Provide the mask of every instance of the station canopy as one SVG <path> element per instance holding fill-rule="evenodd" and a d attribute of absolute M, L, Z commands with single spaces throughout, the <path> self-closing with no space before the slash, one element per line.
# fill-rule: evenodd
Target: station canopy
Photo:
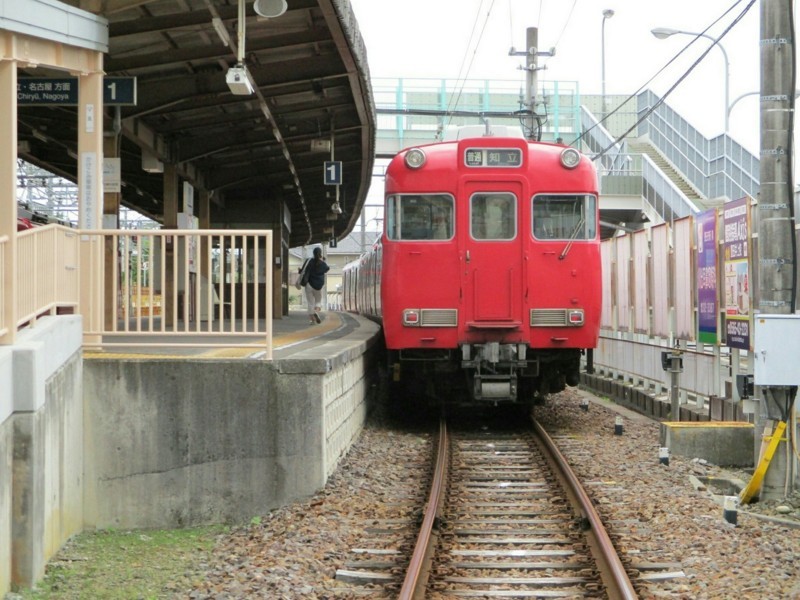
<path fill-rule="evenodd" d="M 163 222 L 164 164 L 175 165 L 181 179 L 211 194 L 211 228 L 257 228 L 274 221 L 274 203 L 285 203 L 291 213 L 289 246 L 323 242 L 346 235 L 355 225 L 366 196 L 374 163 L 375 113 L 364 46 L 348 0 L 280 0 L 264 4 L 282 14 L 269 19 L 257 14 L 252 0 L 245 0 L 244 43 L 240 49 L 239 0 L 68 0 L 64 3 L 104 17 L 109 22 L 109 49 L 103 60 L 106 77 L 136 77 L 136 105 L 105 105 L 105 131 L 119 131 L 118 153 L 121 159 L 121 204 Z M 77 173 L 77 119 L 75 106 L 21 104 L 18 108 L 19 157 L 74 181 Z M 20 67 L 18 77 L 62 77 L 69 74 Z M 341 161 L 341 170 L 331 169 L 326 185 L 325 161 Z M 233 81 L 244 70 L 253 90 L 247 94 L 247 83 Z M 329 181 L 339 181 L 339 205 L 333 208 L 337 189 Z"/>

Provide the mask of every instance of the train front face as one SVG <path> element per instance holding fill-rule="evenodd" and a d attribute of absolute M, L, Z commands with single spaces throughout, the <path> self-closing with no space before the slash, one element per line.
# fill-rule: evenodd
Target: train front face
<path fill-rule="evenodd" d="M 395 379 L 425 386 L 417 392 L 447 400 L 448 391 L 477 402 L 531 402 L 534 398 L 577 383 L 581 350 L 595 347 L 599 330 L 601 284 L 596 173 L 590 161 L 572 149 L 515 138 L 484 138 L 439 143 L 403 151 L 387 168 L 381 291 L 384 333 Z"/>

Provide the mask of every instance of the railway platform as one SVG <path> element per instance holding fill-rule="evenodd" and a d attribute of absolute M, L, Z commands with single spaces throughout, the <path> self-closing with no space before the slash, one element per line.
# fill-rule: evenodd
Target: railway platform
<path fill-rule="evenodd" d="M 273 360 L 263 360 L 250 348 L 126 348 L 124 352 L 100 352 L 83 349 L 80 317 L 68 315 L 40 319 L 35 327 L 23 332 L 18 344 L 0 354 L 0 372 L 7 368 L 14 392 L 6 418 L 0 419 L 0 449 L 21 475 L 0 488 L 0 497 L 15 512 L 12 528 L 0 527 L 0 536 L 12 539 L 11 560 L 18 584 L 31 585 L 41 577 L 48 559 L 73 533 L 96 528 L 171 528 L 209 523 L 239 523 L 292 501 L 310 496 L 320 489 L 359 433 L 367 414 L 377 368 L 380 329 L 376 323 L 353 314 L 324 312 L 321 324 L 309 324 L 306 313 L 295 312 L 273 322 Z"/>
<path fill-rule="evenodd" d="M 321 313 L 322 324 L 311 324 L 305 311 L 289 311 L 289 314 L 272 322 L 273 339 L 273 360 L 281 360 L 297 356 L 321 343 L 328 343 L 338 339 L 342 339 L 359 327 L 360 319 L 346 313 L 331 311 Z M 181 337 L 164 334 L 162 338 L 163 346 L 129 346 L 122 350 L 84 350 L 84 358 L 120 358 L 153 357 L 178 359 L 183 358 L 229 358 L 262 359 L 265 352 L 246 347 L 243 339 L 243 347 L 209 348 L 180 344 Z M 248 331 L 264 330 L 263 319 L 255 325 L 251 319 L 243 323 L 240 319 L 234 322 L 235 329 Z M 118 334 L 111 336 L 104 336 L 116 342 L 130 344 L 135 337 Z"/>

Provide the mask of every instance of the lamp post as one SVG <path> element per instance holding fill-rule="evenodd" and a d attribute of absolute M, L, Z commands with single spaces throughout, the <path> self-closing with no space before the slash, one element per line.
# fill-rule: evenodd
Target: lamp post
<path fill-rule="evenodd" d="M 605 65 L 605 24 L 606 20 L 614 16 L 615 12 L 611 9 L 607 9 L 603 10 L 603 17 L 601 29 L 601 84 L 602 104 L 604 115 L 607 113 L 606 88 Z"/>
<path fill-rule="evenodd" d="M 724 109 L 724 130 L 727 135 L 729 128 L 729 75 L 730 65 L 727 53 L 723 46 L 719 43 L 717 39 L 705 33 L 699 33 L 660 27 L 651 30 L 651 32 L 657 39 L 665 39 L 673 35 L 678 34 L 690 35 L 697 37 L 703 37 L 713 41 L 716 48 L 719 48 L 723 55 L 725 63 L 725 86 Z"/>

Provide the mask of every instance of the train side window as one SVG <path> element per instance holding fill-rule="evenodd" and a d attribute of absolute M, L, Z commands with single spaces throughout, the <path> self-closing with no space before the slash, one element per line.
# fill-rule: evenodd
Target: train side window
<path fill-rule="evenodd" d="M 532 202 L 532 220 L 533 234 L 536 239 L 543 240 L 595 239 L 597 230 L 596 205 L 596 196 L 587 194 L 576 195 L 556 194 L 541 194 L 533 197 Z"/>
<path fill-rule="evenodd" d="M 477 240 L 512 240 L 516 235 L 516 198 L 513 194 L 497 192 L 493 193 L 475 193 L 470 200 L 470 222 L 471 236 Z"/>
<path fill-rule="evenodd" d="M 455 221 L 454 210 L 454 200 L 452 196 L 445 194 L 416 194 L 412 195 L 395 195 L 387 197 L 386 210 L 386 231 L 388 239 L 397 240 L 445 240 L 453 238 Z"/>

